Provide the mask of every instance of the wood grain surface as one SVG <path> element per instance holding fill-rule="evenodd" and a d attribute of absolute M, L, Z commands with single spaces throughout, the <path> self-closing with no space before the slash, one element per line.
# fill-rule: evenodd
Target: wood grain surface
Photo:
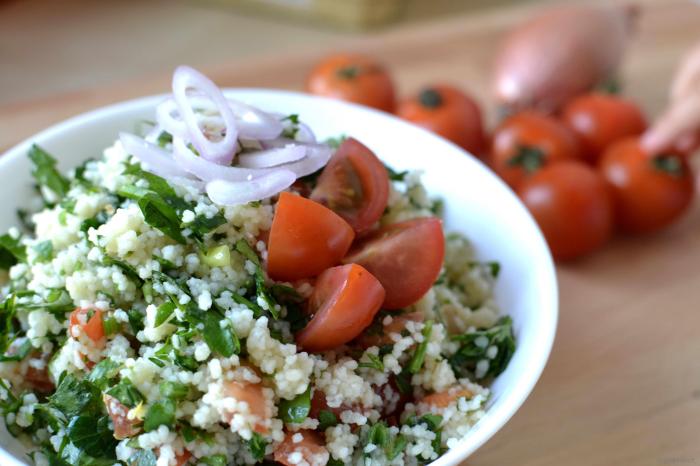
<path fill-rule="evenodd" d="M 530 398 L 504 429 L 467 461 L 470 466 L 518 466 L 700 465 L 700 208 L 697 201 L 689 216 L 661 234 L 637 238 L 620 238 L 592 258 L 557 268 L 561 294 L 560 326 L 552 356 L 543 376 Z M 347 49 L 369 52 L 386 62 L 395 73 L 402 94 L 414 91 L 423 84 L 438 81 L 455 82 L 472 92 L 487 110 L 489 121 L 494 120 L 488 89 L 491 60 L 499 40 L 507 29 L 536 7 L 529 4 L 421 24 L 342 43 Z M 700 5 L 672 0 L 643 0 L 643 13 L 623 71 L 625 93 L 641 103 L 649 115 L 658 114 L 665 101 L 669 80 L 683 52 L 700 39 Z M 105 88 L 96 88 L 0 107 L 0 148 L 4 149 L 54 122 L 100 105 L 168 89 L 169 74 L 163 73 Z M 321 44 L 312 50 L 292 51 L 205 69 L 220 85 L 302 89 L 306 74 L 316 59 L 328 50 Z"/>

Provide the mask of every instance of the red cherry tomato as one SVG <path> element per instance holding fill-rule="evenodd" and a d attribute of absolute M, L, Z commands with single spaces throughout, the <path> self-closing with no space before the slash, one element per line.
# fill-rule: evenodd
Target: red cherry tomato
<path fill-rule="evenodd" d="M 491 162 L 493 169 L 508 185 L 517 190 L 527 178 L 541 168 L 552 163 L 565 160 L 574 160 L 580 157 L 580 151 L 577 139 L 571 130 L 555 118 L 534 112 L 521 112 L 506 119 L 497 129 L 493 136 Z"/>
<path fill-rule="evenodd" d="M 360 241 L 343 260 L 344 263 L 356 263 L 363 266 L 378 279 L 386 291 L 386 298 L 382 307 L 388 309 L 399 309 L 415 303 L 429 290 L 437 278 L 444 260 L 444 237 L 440 219 L 430 217 L 411 220 L 385 226 Z"/>
<path fill-rule="evenodd" d="M 88 336 L 98 347 L 103 347 L 105 335 L 103 325 L 102 313 L 101 310 L 77 308 L 70 314 L 70 324 L 71 334 L 74 336 L 79 333 L 77 329 L 80 328 L 84 334 Z"/>
<path fill-rule="evenodd" d="M 540 226 L 555 259 L 562 260 L 573 259 L 598 249 L 610 238 L 613 230 L 613 207 L 611 197 L 605 182 L 597 172 L 583 163 L 570 161 L 557 163 L 542 169 L 524 182 L 518 193 Z"/>
<path fill-rule="evenodd" d="M 564 108 L 562 116 L 567 125 L 576 133 L 584 150 L 584 156 L 589 162 L 594 163 L 598 160 L 606 147 L 618 140 L 628 137 L 642 134 L 646 128 L 646 119 L 638 106 L 630 101 L 615 95 L 596 93 L 581 96 L 569 102 Z"/>
<path fill-rule="evenodd" d="M 382 163 L 371 150 L 353 138 L 349 138 L 343 142 L 322 172 L 309 198 L 328 207 L 348 222 L 358 234 L 370 229 L 379 219 L 387 206 L 389 192 L 389 180 L 386 169 Z"/>
<path fill-rule="evenodd" d="M 355 264 L 349 264 L 328 269 L 319 276 L 308 304 L 308 310 L 314 316 L 306 327 L 297 334 L 296 341 L 303 348 L 309 351 L 320 351 L 329 350 L 346 343 L 359 335 L 371 322 L 384 301 L 385 294 L 384 289 L 377 279 L 362 266 Z"/>
<path fill-rule="evenodd" d="M 688 209 L 694 194 L 693 174 L 684 156 L 676 154 L 665 154 L 653 158 L 648 156 L 640 146 L 637 137 L 619 141 L 608 148 L 600 162 L 600 171 L 612 189 L 616 212 L 616 220 L 619 227 L 624 231 L 632 233 L 640 233 L 656 231 L 670 224 L 678 218 Z"/>
<path fill-rule="evenodd" d="M 398 116 L 434 132 L 458 145 L 473 154 L 479 156 L 484 152 L 485 139 L 480 109 L 473 99 L 457 88 L 446 85 L 437 85 L 423 90 L 417 96 L 404 100 L 399 104 L 397 112 Z"/>
<path fill-rule="evenodd" d="M 387 70 L 378 62 L 368 57 L 356 54 L 337 54 L 326 58 L 316 65 L 308 78 L 306 85 L 307 91 L 314 94 L 357 103 L 389 112 L 393 112 L 395 105 L 395 95 L 393 82 Z"/>
<path fill-rule="evenodd" d="M 284 191 L 280 196 L 276 209 L 270 233 L 268 249 L 268 273 L 273 279 L 289 281 L 316 276 L 324 270 L 339 263 L 348 250 L 355 236 L 353 229 L 348 223 L 328 208 L 318 203 Z"/>

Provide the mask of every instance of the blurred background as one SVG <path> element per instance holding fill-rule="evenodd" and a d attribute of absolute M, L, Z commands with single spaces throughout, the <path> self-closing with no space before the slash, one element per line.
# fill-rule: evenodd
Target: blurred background
<path fill-rule="evenodd" d="M 491 132 L 499 120 L 492 92 L 494 59 L 505 36 L 524 21 L 549 7 L 573 2 L 536 0 L 9 0 L 0 0 L 0 151 L 58 121 L 99 106 L 143 95 L 168 92 L 173 68 L 182 63 L 199 68 L 222 86 L 252 86 L 303 90 L 310 71 L 326 55 L 343 51 L 361 52 L 381 62 L 392 75 L 399 99 L 414 95 L 425 86 L 447 81 L 466 91 L 483 110 L 486 129 Z M 695 195 L 694 206 L 664 231 L 644 236 L 616 236 L 608 245 L 581 261 L 558 265 L 561 300 L 561 321 L 553 355 L 537 389 L 507 427 L 469 460 L 472 466 L 589 466 L 626 465 L 635 466 L 700 465 L 700 315 L 697 311 L 700 250 L 700 209 Z M 700 39 L 700 4 L 689 0 L 582 0 L 579 4 L 638 4 L 639 14 L 617 77 L 626 97 L 638 106 L 651 124 L 667 105 L 670 84 L 681 59 Z"/>

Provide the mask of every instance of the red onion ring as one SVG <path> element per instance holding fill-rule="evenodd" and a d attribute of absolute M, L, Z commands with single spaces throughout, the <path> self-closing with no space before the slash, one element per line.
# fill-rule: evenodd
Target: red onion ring
<path fill-rule="evenodd" d="M 192 143 L 204 159 L 221 164 L 229 165 L 234 158 L 238 135 L 234 115 L 227 101 L 218 87 L 204 75 L 187 66 L 180 66 L 175 70 L 173 78 L 173 94 L 179 113 L 187 128 Z M 187 89 L 195 89 L 209 98 L 216 107 L 224 122 L 224 135 L 222 140 L 215 142 L 208 139 L 200 128 Z"/>
<path fill-rule="evenodd" d="M 144 169 L 152 171 L 159 176 L 168 177 L 191 177 L 191 175 L 177 164 L 173 163 L 173 159 L 169 152 L 164 150 L 158 146 L 134 135 L 123 132 L 119 134 L 119 138 L 126 152 L 139 159 L 142 164 L 145 164 Z"/>
<path fill-rule="evenodd" d="M 236 182 L 231 182 L 220 179 L 210 181 L 206 186 L 206 191 L 211 200 L 215 203 L 223 205 L 237 205 L 266 198 L 276 194 L 292 185 L 297 177 L 292 171 L 282 169 L 271 172 L 250 181 Z"/>
<path fill-rule="evenodd" d="M 243 168 L 232 166 L 223 166 L 208 161 L 201 157 L 197 157 L 187 146 L 181 138 L 173 137 L 173 155 L 176 162 L 186 171 L 207 182 L 219 179 L 234 182 L 251 180 L 278 170 L 288 170 L 293 172 L 298 178 L 314 172 L 324 166 L 328 161 L 332 153 L 331 148 L 325 147 L 305 146 L 307 150 L 307 156 L 300 160 L 271 168 Z"/>
<path fill-rule="evenodd" d="M 303 159 L 307 153 L 307 148 L 299 145 L 290 144 L 284 147 L 276 148 L 255 152 L 238 154 L 238 165 L 247 168 L 265 168 L 278 166 Z"/>

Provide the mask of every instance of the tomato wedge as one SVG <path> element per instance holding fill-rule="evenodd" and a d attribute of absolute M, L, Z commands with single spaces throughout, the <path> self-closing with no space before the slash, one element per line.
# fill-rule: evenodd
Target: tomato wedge
<path fill-rule="evenodd" d="M 445 408 L 450 404 L 463 397 L 470 398 L 475 395 L 468 388 L 458 388 L 456 389 L 451 389 L 446 391 L 433 393 L 422 398 L 419 402 L 438 409 Z"/>
<path fill-rule="evenodd" d="M 290 281 L 317 276 L 322 271 L 339 263 L 348 250 L 355 236 L 353 229 L 348 223 L 328 208 L 318 203 L 284 191 L 279 198 L 270 233 L 268 249 L 268 273 L 272 279 Z"/>
<path fill-rule="evenodd" d="M 362 233 L 368 230 L 379 220 L 387 205 L 389 193 L 389 180 L 386 168 L 371 150 L 355 139 L 349 138 L 343 142 L 324 169 L 318 179 L 317 184 L 311 194 L 310 198 L 328 207 L 339 215 L 349 223 L 357 233 Z"/>
<path fill-rule="evenodd" d="M 70 325 L 71 335 L 75 336 L 77 333 L 76 329 L 79 328 L 94 342 L 98 344 L 97 346 L 104 346 L 104 342 L 103 340 L 105 336 L 103 325 L 102 312 L 99 310 L 77 308 L 70 314 Z"/>
<path fill-rule="evenodd" d="M 309 299 L 308 309 L 314 316 L 304 329 L 297 334 L 296 341 L 300 346 L 309 351 L 322 351 L 329 350 L 348 342 L 359 335 L 364 329 L 370 325 L 385 298 L 384 289 L 378 280 L 362 266 L 355 263 L 331 268 L 323 272 L 318 278 L 313 292 Z"/>
<path fill-rule="evenodd" d="M 444 238 L 441 221 L 433 217 L 410 220 L 385 226 L 364 239 L 343 259 L 343 263 L 357 263 L 364 267 L 378 279 L 386 291 L 386 297 L 382 307 L 388 309 L 398 309 L 406 307 L 418 301 L 431 287 L 439 275 L 444 259 Z"/>
<path fill-rule="evenodd" d="M 274 453 L 274 460 L 286 466 L 294 466 L 300 464 L 307 464 L 310 466 L 323 466 L 327 464 L 329 460 L 329 452 L 323 444 L 321 437 L 313 431 L 307 430 L 301 430 L 297 432 L 287 432 L 284 439 L 277 447 Z M 295 460 L 289 457 L 294 453 L 301 453 L 301 461 Z"/>

